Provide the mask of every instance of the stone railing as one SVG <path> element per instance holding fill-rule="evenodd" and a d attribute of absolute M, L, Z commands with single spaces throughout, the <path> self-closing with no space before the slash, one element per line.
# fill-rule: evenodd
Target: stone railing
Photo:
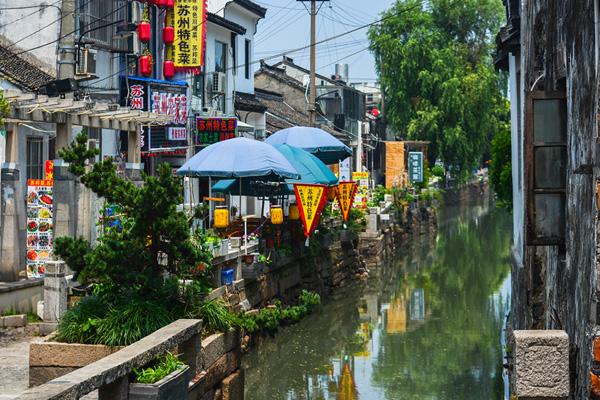
<path fill-rule="evenodd" d="M 129 375 L 134 368 L 140 368 L 168 351 L 178 348 L 181 358 L 190 368 L 195 375 L 202 371 L 201 320 L 189 319 L 180 319 L 164 327 L 133 344 L 95 362 L 39 386 L 30 389 L 21 395 L 18 399 L 29 400 L 76 399 L 97 389 L 99 390 L 99 400 L 109 399 L 114 400 L 127 399 L 129 391 Z"/>

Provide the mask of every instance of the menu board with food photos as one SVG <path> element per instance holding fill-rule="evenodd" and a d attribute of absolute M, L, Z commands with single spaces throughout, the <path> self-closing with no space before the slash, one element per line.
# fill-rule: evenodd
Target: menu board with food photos
<path fill-rule="evenodd" d="M 32 179 L 28 180 L 27 203 L 27 237 L 27 274 L 28 278 L 39 278 L 44 276 L 46 269 L 46 262 L 51 260 L 53 244 L 53 179 L 47 179 L 39 180 Z M 46 165 L 46 178 L 52 178 L 52 165 Z"/>

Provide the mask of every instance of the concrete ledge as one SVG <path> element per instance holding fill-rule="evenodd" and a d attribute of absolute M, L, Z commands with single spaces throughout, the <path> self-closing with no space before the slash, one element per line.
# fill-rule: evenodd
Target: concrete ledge
<path fill-rule="evenodd" d="M 227 353 L 240 346 L 238 331 L 233 329 L 225 333 L 214 334 L 210 336 L 202 341 L 203 357 L 202 363 L 203 369 L 207 369 L 212 366 L 218 358 Z"/>
<path fill-rule="evenodd" d="M 570 388 L 569 383 L 569 338 L 566 332 L 558 330 L 522 330 L 513 332 L 514 344 L 514 369 L 513 374 L 515 394 L 518 399 L 566 399 L 569 395 Z"/>
<path fill-rule="evenodd" d="M 13 310 L 19 313 L 35 312 L 37 307 L 37 302 L 42 300 L 44 279 L 33 279 L 31 280 L 24 280 L 7 283 L 0 283 L 0 314 L 9 310 Z"/>
<path fill-rule="evenodd" d="M 27 325 L 27 317 L 24 313 L 19 315 L 15 315 L 0 317 L 0 327 L 23 327 Z"/>

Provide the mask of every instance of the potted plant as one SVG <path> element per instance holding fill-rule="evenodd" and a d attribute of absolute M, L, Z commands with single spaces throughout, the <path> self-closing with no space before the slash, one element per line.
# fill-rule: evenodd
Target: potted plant
<path fill-rule="evenodd" d="M 156 360 L 155 365 L 144 369 L 134 369 L 135 382 L 130 384 L 129 389 L 129 400 L 153 400 L 182 399 L 187 398 L 189 382 L 192 376 L 192 372 L 189 367 L 182 362 L 175 356 L 168 352 L 166 355 L 161 357 Z"/>

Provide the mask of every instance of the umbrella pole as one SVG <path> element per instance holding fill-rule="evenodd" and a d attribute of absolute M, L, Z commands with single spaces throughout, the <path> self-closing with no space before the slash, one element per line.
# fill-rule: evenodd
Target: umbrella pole
<path fill-rule="evenodd" d="M 238 210 L 240 218 L 242 215 L 242 179 L 244 179 L 240 177 L 239 188 L 240 193 L 239 194 L 239 208 Z"/>
<path fill-rule="evenodd" d="M 209 229 L 212 225 L 212 202 L 210 199 L 211 197 L 212 199 L 212 178 L 209 176 L 208 180 L 209 184 L 209 225 L 208 227 Z"/>

